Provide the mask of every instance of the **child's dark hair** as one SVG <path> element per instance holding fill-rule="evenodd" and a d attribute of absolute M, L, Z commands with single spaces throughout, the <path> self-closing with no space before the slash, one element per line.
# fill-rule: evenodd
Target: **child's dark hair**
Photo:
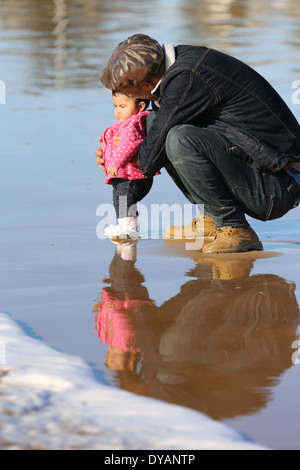
<path fill-rule="evenodd" d="M 136 103 L 138 104 L 142 102 L 145 103 L 145 111 L 149 106 L 150 104 L 150 100 L 143 99 L 139 99 L 135 98 Z M 114 96 L 118 94 L 124 95 L 130 98 L 132 98 L 133 97 L 127 94 L 121 90 L 113 90 L 112 92 L 112 96 Z"/>

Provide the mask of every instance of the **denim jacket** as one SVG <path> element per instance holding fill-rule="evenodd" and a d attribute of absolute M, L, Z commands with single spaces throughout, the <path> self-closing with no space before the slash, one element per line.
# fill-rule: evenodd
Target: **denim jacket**
<path fill-rule="evenodd" d="M 281 170 L 287 163 L 300 162 L 300 126 L 293 114 L 279 95 L 266 80 L 249 66 L 235 58 L 215 50 L 203 47 L 181 45 L 175 48 L 176 56 L 175 62 L 166 72 L 155 94 L 160 97 L 160 107 L 156 108 L 154 102 L 153 107 L 156 113 L 156 117 L 150 130 L 142 145 L 139 153 L 140 167 L 144 175 L 152 176 L 166 164 L 165 142 L 168 132 L 175 126 L 181 124 L 190 124 L 218 132 L 228 145 L 228 151 L 235 146 L 241 148 L 246 158 L 260 170 Z"/>

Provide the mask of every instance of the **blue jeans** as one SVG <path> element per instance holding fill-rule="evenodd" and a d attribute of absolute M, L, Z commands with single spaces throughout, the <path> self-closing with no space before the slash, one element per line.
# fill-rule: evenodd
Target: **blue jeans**
<path fill-rule="evenodd" d="M 293 208 L 294 204 L 293 198 L 288 189 L 291 179 L 287 172 L 277 173 L 257 169 L 243 151 L 238 147 L 227 142 L 216 132 L 190 125 L 177 125 L 168 134 L 165 149 L 167 157 L 166 169 L 173 180 L 190 202 L 204 205 L 205 215 L 212 217 L 216 221 L 217 227 L 231 226 L 237 228 L 248 228 L 249 224 L 245 218 L 245 214 L 262 221 L 280 218 Z"/>
<path fill-rule="evenodd" d="M 137 202 L 141 201 L 150 191 L 153 184 L 153 178 L 149 178 L 134 180 L 128 180 L 120 178 L 113 178 L 111 181 L 113 188 L 113 200 L 114 206 L 116 213 L 117 218 L 124 218 L 130 216 L 134 216 L 138 215 L 137 210 Z"/>

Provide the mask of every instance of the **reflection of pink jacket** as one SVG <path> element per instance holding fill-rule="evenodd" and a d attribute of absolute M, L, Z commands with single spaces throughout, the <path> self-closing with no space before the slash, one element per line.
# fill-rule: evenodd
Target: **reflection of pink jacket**
<path fill-rule="evenodd" d="M 125 352 L 132 351 L 138 351 L 136 344 L 136 328 L 135 324 L 134 311 L 143 305 L 154 305 L 152 300 L 147 301 L 132 299 L 126 292 L 124 299 L 120 299 L 111 294 L 105 289 L 102 290 L 102 300 L 103 298 L 97 320 L 97 333 L 100 340 L 105 344 L 119 347 L 119 348 Z"/>
<path fill-rule="evenodd" d="M 123 178 L 128 180 L 143 179 L 144 177 L 139 168 L 129 161 L 139 152 L 142 142 L 146 135 L 146 118 L 150 111 L 143 111 L 130 117 L 124 121 L 117 121 L 110 127 L 103 132 L 103 153 L 105 161 L 106 172 L 109 166 L 118 169 L 118 178 Z M 114 146 L 113 139 L 116 135 L 120 136 L 120 141 L 117 147 Z M 109 184 L 114 176 L 106 174 L 105 183 Z"/>

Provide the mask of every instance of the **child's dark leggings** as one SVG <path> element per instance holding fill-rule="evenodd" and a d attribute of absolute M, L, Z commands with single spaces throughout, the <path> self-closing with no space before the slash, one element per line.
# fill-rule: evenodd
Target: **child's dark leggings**
<path fill-rule="evenodd" d="M 111 180 L 113 188 L 113 203 L 116 211 L 117 219 L 122 218 L 130 216 L 137 216 L 137 208 L 136 204 L 144 198 L 149 192 L 153 184 L 153 178 L 148 178 L 136 180 L 128 180 L 120 178 L 114 178 Z"/>

